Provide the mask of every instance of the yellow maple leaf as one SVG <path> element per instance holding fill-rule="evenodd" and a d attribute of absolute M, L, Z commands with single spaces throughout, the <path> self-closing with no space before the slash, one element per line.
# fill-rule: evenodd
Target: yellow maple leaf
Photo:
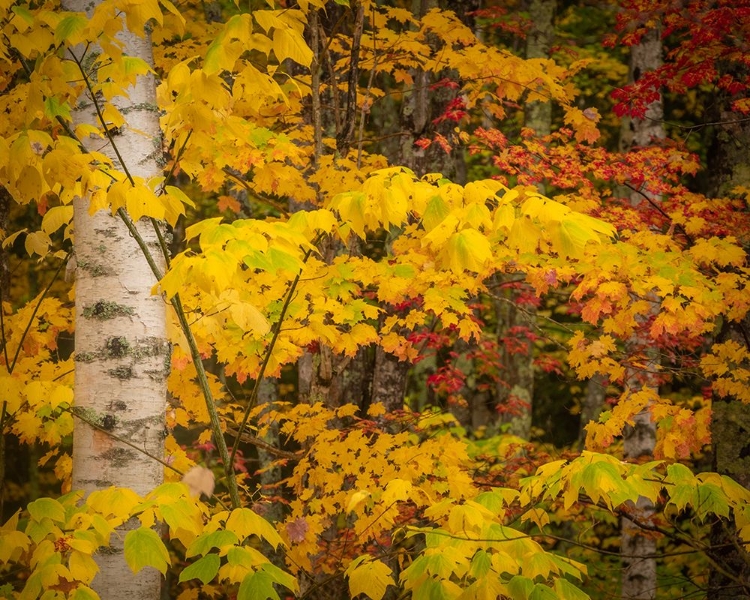
<path fill-rule="evenodd" d="M 381 600 L 385 594 L 386 588 L 390 585 L 396 585 L 392 575 L 392 570 L 380 560 L 373 560 L 370 556 L 366 555 L 357 558 L 350 564 L 345 573 L 349 581 L 349 586 L 351 597 L 355 597 L 362 593 L 372 600 Z"/>

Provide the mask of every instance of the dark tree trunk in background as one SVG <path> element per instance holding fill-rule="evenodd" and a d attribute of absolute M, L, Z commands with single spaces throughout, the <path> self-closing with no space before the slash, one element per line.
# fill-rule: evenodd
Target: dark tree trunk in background
<path fill-rule="evenodd" d="M 710 120 L 716 123 L 713 142 L 709 154 L 708 170 L 711 175 L 712 194 L 717 197 L 728 194 L 735 186 L 750 186 L 750 121 L 729 110 L 727 100 L 722 98 L 723 102 Z M 714 395 L 712 403 L 712 418 L 711 427 L 713 454 L 713 470 L 734 479 L 745 487 L 750 489 L 750 406 L 733 397 L 719 397 Z M 750 555 L 738 541 L 736 530 L 727 521 L 715 521 L 711 535 L 712 555 L 727 573 L 714 568 L 710 571 L 708 598 L 721 600 L 750 598 Z M 747 346 L 750 338 L 750 314 L 740 322 L 725 322 L 718 342 L 724 342 L 730 339 Z"/>
<path fill-rule="evenodd" d="M 623 517 L 621 527 L 621 551 L 623 555 L 622 598 L 626 600 L 649 600 L 656 597 L 657 585 L 656 560 L 653 556 L 656 552 L 656 541 L 652 534 L 642 531 L 635 523 L 639 521 L 648 521 L 655 512 L 654 503 L 642 496 L 635 505 L 630 507 L 635 521 Z M 660 97 L 648 106 L 645 119 L 632 119 L 624 123 L 620 146 L 623 151 L 648 146 L 665 138 L 663 105 Z M 633 426 L 626 427 L 624 434 L 623 455 L 625 460 L 637 461 L 652 460 L 656 439 L 656 425 L 652 420 L 650 407 L 635 416 Z M 645 366 L 643 371 L 629 370 L 627 377 L 627 385 L 634 393 L 646 387 L 653 389 L 658 393 L 658 378 L 656 374 L 659 363 L 659 353 L 651 349 L 648 339 L 637 335 L 628 343 L 632 352 L 643 357 L 640 361 Z M 657 69 L 662 63 L 662 48 L 661 35 L 659 29 L 652 29 L 646 33 L 639 44 L 631 47 L 630 71 L 630 81 L 637 81 L 644 73 Z M 647 206 L 645 194 L 653 204 L 660 202 L 661 198 L 653 195 L 646 188 L 642 193 L 632 192 L 630 198 L 632 207 Z"/>

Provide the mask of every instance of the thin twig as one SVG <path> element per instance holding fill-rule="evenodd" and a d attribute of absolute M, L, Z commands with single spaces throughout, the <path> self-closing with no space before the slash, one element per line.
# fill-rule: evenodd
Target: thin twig
<path fill-rule="evenodd" d="M 56 270 L 52 278 L 41 294 L 34 308 L 31 316 L 22 335 L 12 361 L 10 364 L 6 364 L 8 374 L 12 374 L 16 364 L 23 345 L 23 342 L 28 333 L 42 302 L 45 298 L 55 281 L 60 272 L 70 256 L 69 252 Z"/>
<path fill-rule="evenodd" d="M 238 434 L 233 445 L 230 459 L 233 463 L 235 457 L 243 434 L 251 412 L 257 401 L 260 384 L 264 378 L 266 369 L 271 357 L 274 347 L 282 329 L 283 320 L 290 305 L 296 289 L 301 277 L 303 269 L 300 270 L 291 284 L 287 293 L 278 319 L 274 326 L 274 332 L 268 347 L 252 390 L 241 422 L 238 428 Z M 310 249 L 306 253 L 303 259 L 303 266 L 312 254 L 314 250 Z M 319 234 L 313 242 L 313 246 L 317 244 L 322 238 L 324 234 Z"/>
<path fill-rule="evenodd" d="M 361 169 L 364 130 L 366 116 L 370 111 L 371 107 L 369 104 L 375 75 L 379 57 L 376 44 L 377 40 L 377 36 L 373 33 L 373 65 L 368 80 L 365 96 L 361 110 L 358 136 L 357 157 L 357 169 Z"/>
<path fill-rule="evenodd" d="M 243 442 L 251 444 L 277 457 L 295 460 L 300 460 L 305 456 L 306 452 L 304 451 L 296 452 L 286 451 L 276 447 L 266 442 L 261 439 L 246 432 L 242 433 L 238 429 L 228 426 L 226 431 L 229 434 L 239 439 Z"/>
<path fill-rule="evenodd" d="M 229 459 L 228 449 L 222 431 L 221 424 L 197 343 L 193 333 L 189 326 L 179 295 L 175 294 L 170 300 L 175 310 L 183 332 L 187 340 L 194 366 L 196 370 L 198 382 L 204 397 L 209 415 L 214 439 L 221 458 L 224 463 L 224 470 L 233 507 L 238 508 L 241 504 L 233 464 Z M 161 280 L 163 275 L 147 245 L 129 214 L 121 207 L 116 211 L 140 249 L 157 281 Z M 120 161 L 121 166 L 131 184 L 135 185 L 134 179 L 130 174 L 110 131 L 107 127 L 99 102 L 89 79 L 82 66 L 82 62 L 71 52 L 73 58 L 80 70 L 91 96 L 99 120 L 116 155 Z M 163 237 L 159 240 L 162 252 L 168 253 Z M 153 225 L 158 229 L 158 224 Z"/>

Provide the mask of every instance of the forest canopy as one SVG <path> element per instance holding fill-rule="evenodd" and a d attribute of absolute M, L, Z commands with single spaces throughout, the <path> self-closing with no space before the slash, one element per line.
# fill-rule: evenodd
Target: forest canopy
<path fill-rule="evenodd" d="M 326 1 L 0 0 L 0 507 L 0 597 L 28 599 L 162 598 L 467 599 L 750 598 L 750 263 L 750 3 L 746 0 L 607 0 L 597 3 L 526 0 Z"/>

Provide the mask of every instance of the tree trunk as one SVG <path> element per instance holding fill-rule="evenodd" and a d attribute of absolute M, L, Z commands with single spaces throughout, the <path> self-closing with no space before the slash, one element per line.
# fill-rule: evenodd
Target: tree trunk
<path fill-rule="evenodd" d="M 557 4 L 556 0 L 531 0 L 529 7 L 530 20 L 533 24 L 527 35 L 525 55 L 527 59 L 538 58 L 549 58 L 549 51 L 554 38 L 554 16 Z M 534 130 L 538 136 L 549 135 L 551 130 L 552 110 L 552 103 L 537 101 L 525 104 L 525 126 Z"/>
<path fill-rule="evenodd" d="M 497 334 L 499 342 L 500 357 L 499 380 L 495 390 L 499 412 L 498 422 L 507 425 L 507 432 L 528 440 L 531 434 L 534 381 L 533 358 L 534 345 L 529 336 L 532 332 L 535 316 L 533 309 L 521 308 L 518 304 L 521 288 L 511 287 L 505 290 L 499 289 L 494 304 L 497 321 Z"/>
<path fill-rule="evenodd" d="M 161 296 L 150 294 L 156 280 L 139 247 L 123 223 L 106 209 L 90 214 L 88 197 L 74 200 L 76 271 L 75 409 L 77 414 L 73 450 L 73 488 L 90 492 L 115 485 L 129 488 L 140 494 L 149 492 L 163 481 L 163 466 L 147 454 L 161 458 L 163 449 L 166 382 L 170 366 L 170 347 L 167 340 L 165 303 Z M 162 174 L 156 159 L 160 136 L 154 77 L 150 74 L 138 78 L 136 85 L 128 90 L 129 98 L 116 97 L 113 102 L 126 118 L 126 124 L 112 137 L 126 165 L 120 165 L 111 144 L 104 145 L 100 138 L 85 140 L 87 145 L 110 156 L 119 169 L 127 168 L 132 175 L 147 179 Z M 160 598 L 161 576 L 155 569 L 144 569 L 136 576 L 128 569 L 122 554 L 123 530 L 113 537 L 111 550 L 95 556 L 100 570 L 92 585 L 102 598 Z M 137 57 L 153 65 L 150 36 L 138 37 L 126 30 L 119 35 L 125 55 Z M 80 98 L 74 116 L 74 124 L 91 123 L 98 125 L 92 97 Z M 136 226 L 150 249 L 158 248 L 157 238 L 152 225 L 143 219 Z M 63 8 L 74 11 L 93 10 L 91 3 L 67 0 Z M 78 63 L 87 64 L 83 48 L 74 51 Z M 131 445 L 122 444 L 114 436 L 128 441 Z"/>
<path fill-rule="evenodd" d="M 6 447 L 5 428 L 7 416 L 6 411 L 6 405 L 5 401 L 0 401 L 0 518 L 6 519 L 3 511 L 5 498 L 6 482 Z M 10 271 L 7 252 L 0 244 L 0 313 L 4 310 L 3 303 L 10 303 Z M 0 187 L 0 238 L 4 239 L 8 232 L 10 216 L 10 209 L 12 198 L 5 188 Z M 0 350 L 6 342 L 5 337 L 6 333 L 3 329 L 0 341 Z M 6 364 L 4 368 L 8 369 L 10 365 Z"/>
<path fill-rule="evenodd" d="M 750 489 L 750 442 L 747 435 L 750 430 L 750 406 L 733 397 L 718 397 L 714 395 L 712 402 L 712 414 L 711 431 L 713 455 L 713 470 L 734 479 L 745 487 Z M 715 136 L 709 154 L 708 170 L 712 177 L 713 195 L 720 197 L 726 195 L 734 186 L 750 186 L 750 158 L 747 150 L 750 143 L 750 122 L 728 109 L 728 103 L 725 98 L 723 104 L 711 120 L 715 122 Z M 715 561 L 724 567 L 724 573 L 717 569 L 710 570 L 708 597 L 719 600 L 750 598 L 750 555 L 739 542 L 735 526 L 724 520 L 717 520 L 712 529 L 711 536 L 712 554 Z M 739 343 L 747 345 L 750 328 L 750 314 L 740 323 L 725 323 L 719 341 L 734 339 Z"/>
<path fill-rule="evenodd" d="M 603 409 L 606 398 L 607 384 L 607 379 L 598 373 L 588 380 L 585 395 L 582 401 L 580 426 L 579 431 L 578 446 L 580 450 L 585 449 L 585 445 L 587 434 L 586 426 L 592 421 L 598 421 L 600 415 Z"/>
<path fill-rule="evenodd" d="M 0 302 L 10 302 L 10 269 L 8 261 L 8 251 L 0 245 Z M 0 187 L 0 238 L 4 239 L 9 234 L 10 214 L 12 199 L 6 188 Z"/>
<path fill-rule="evenodd" d="M 656 553 L 656 541 L 653 536 L 646 534 L 630 519 L 623 518 L 621 528 L 621 551 L 623 555 L 622 598 L 629 600 L 645 600 L 655 598 L 657 587 L 656 562 L 655 558 L 644 558 Z M 665 137 L 662 101 L 660 97 L 648 106 L 645 119 L 633 119 L 623 124 L 623 134 L 621 140 L 623 152 L 635 147 L 646 147 Z M 625 429 L 623 452 L 625 460 L 638 461 L 653 459 L 656 436 L 656 424 L 652 421 L 650 409 L 647 408 L 635 417 L 633 426 Z M 660 30 L 655 29 L 649 31 L 636 46 L 631 47 L 630 80 L 637 81 L 643 73 L 657 69 L 661 65 L 662 47 Z M 649 349 L 648 340 L 636 336 L 630 343 L 631 352 L 644 354 L 643 363 L 647 368 L 640 373 L 633 371 L 628 374 L 627 384 L 634 392 L 646 387 L 658 390 L 658 381 L 654 374 L 659 362 L 658 355 Z M 641 497 L 634 506 L 629 507 L 637 521 L 646 521 L 656 512 L 651 500 Z M 645 201 L 644 195 L 648 196 L 651 202 L 659 202 L 661 198 L 651 195 L 647 189 L 642 193 L 631 193 L 631 204 L 636 207 Z"/>
<path fill-rule="evenodd" d="M 508 432 L 528 440 L 531 434 L 534 381 L 533 359 L 534 345 L 529 337 L 536 323 L 535 309 L 531 306 L 519 307 L 517 303 L 524 289 L 520 287 L 510 287 L 505 292 L 499 291 L 506 299 L 495 301 L 501 352 L 500 382 L 497 387 L 497 397 L 499 405 L 509 410 L 500 412 L 499 422 L 509 425 Z M 548 58 L 554 35 L 554 16 L 557 0 L 531 0 L 529 7 L 530 19 L 533 25 L 528 33 L 525 54 L 527 59 Z M 551 103 L 539 101 L 525 104 L 525 126 L 533 130 L 538 137 L 548 136 L 551 130 L 552 108 Z M 545 185 L 541 182 L 538 187 L 541 193 L 545 193 Z M 505 343 L 502 338 L 509 338 L 505 341 L 515 343 Z"/>

